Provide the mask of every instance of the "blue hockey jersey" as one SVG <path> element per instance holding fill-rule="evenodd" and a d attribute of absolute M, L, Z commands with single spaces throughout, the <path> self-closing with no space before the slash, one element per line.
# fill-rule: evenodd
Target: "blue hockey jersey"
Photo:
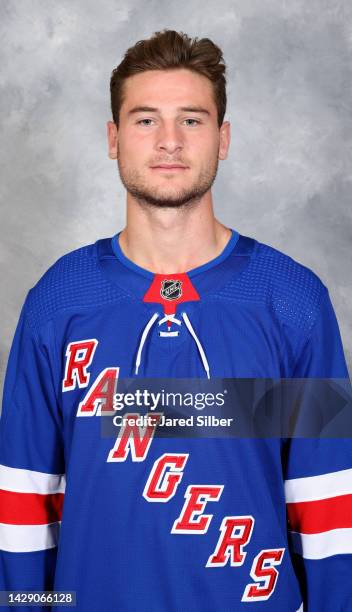
<path fill-rule="evenodd" d="M 157 437 L 154 424 L 138 427 L 135 403 L 128 404 L 129 422 L 121 426 L 115 439 L 102 435 L 101 423 L 105 415 L 117 415 L 116 400 L 120 381 L 144 379 L 339 378 L 348 380 L 340 333 L 327 288 L 313 272 L 277 250 L 232 230 L 232 238 L 218 257 L 183 274 L 158 275 L 139 267 L 125 256 L 119 245 L 119 234 L 68 253 L 58 260 L 29 292 L 23 306 L 10 353 L 6 375 L 0 429 L 0 590 L 74 591 L 79 612 L 203 612 L 248 610 L 335 612 L 352 610 L 352 447 L 350 438 L 337 439 L 200 437 Z"/>

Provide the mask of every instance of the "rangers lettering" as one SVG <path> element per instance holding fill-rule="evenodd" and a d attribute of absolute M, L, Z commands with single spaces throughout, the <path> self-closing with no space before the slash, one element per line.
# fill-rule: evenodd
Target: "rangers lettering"
<path fill-rule="evenodd" d="M 93 357 L 98 343 L 98 339 L 88 339 L 69 343 L 66 350 L 66 358 L 65 375 L 62 384 L 62 391 L 64 392 L 74 390 L 77 383 L 79 388 L 83 388 L 87 386 L 89 382 L 90 375 L 87 371 L 88 366 L 92 363 Z"/>
<path fill-rule="evenodd" d="M 202 513 L 208 501 L 218 501 L 223 491 L 224 485 L 195 485 L 193 484 L 188 486 L 184 496 L 186 499 L 180 515 L 173 524 L 171 532 L 175 534 L 181 533 L 188 534 L 202 534 L 206 533 L 213 515 L 203 515 L 195 519 L 193 515 Z"/>
<path fill-rule="evenodd" d="M 249 543 L 252 535 L 255 519 L 251 516 L 225 516 L 222 521 L 220 528 L 221 534 L 214 552 L 209 558 L 205 567 L 221 567 L 226 565 L 229 559 L 231 566 L 239 566 L 243 565 L 247 553 L 243 551 L 243 547 Z"/>
<path fill-rule="evenodd" d="M 132 461 L 136 461 L 140 462 L 145 460 L 157 426 L 160 419 L 163 413 L 150 413 L 148 423 L 145 427 L 140 427 L 135 424 L 130 424 L 130 421 L 138 419 L 140 415 L 136 413 L 125 414 L 129 422 L 122 426 L 114 446 L 109 453 L 107 462 L 119 462 L 127 460 L 129 450 L 131 450 L 132 457 Z"/>
<path fill-rule="evenodd" d="M 278 571 L 273 566 L 278 565 L 281 563 L 285 548 L 279 548 L 277 549 L 263 550 L 254 558 L 250 574 L 253 580 L 257 582 L 264 582 L 264 584 L 248 584 L 246 587 L 241 600 L 247 602 L 252 601 L 265 601 L 271 596 L 276 586 L 278 575 Z"/>
<path fill-rule="evenodd" d="M 113 401 L 119 373 L 119 367 L 111 367 L 103 370 L 97 378 L 82 402 L 80 402 L 78 407 L 77 416 L 100 416 L 103 414 L 115 414 L 115 411 L 113 407 Z"/>
<path fill-rule="evenodd" d="M 175 494 L 178 486 L 182 479 L 183 474 L 183 470 L 188 458 L 188 454 L 179 454 L 165 453 L 155 461 L 143 492 L 143 496 L 147 501 L 154 502 L 168 502 Z M 167 474 L 166 471 L 169 466 L 170 470 Z"/>

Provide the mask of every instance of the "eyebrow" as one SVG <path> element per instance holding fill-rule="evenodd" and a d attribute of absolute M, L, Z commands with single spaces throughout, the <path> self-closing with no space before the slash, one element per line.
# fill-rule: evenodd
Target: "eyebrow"
<path fill-rule="evenodd" d="M 206 109 L 202 107 L 196 106 L 187 106 L 185 107 L 181 107 L 177 108 L 178 113 L 179 112 L 190 112 L 201 113 L 206 114 L 210 116 L 210 112 Z M 154 107 L 146 106 L 137 106 L 129 110 L 127 114 L 129 116 L 136 113 L 143 112 L 160 112 L 160 109 Z"/>

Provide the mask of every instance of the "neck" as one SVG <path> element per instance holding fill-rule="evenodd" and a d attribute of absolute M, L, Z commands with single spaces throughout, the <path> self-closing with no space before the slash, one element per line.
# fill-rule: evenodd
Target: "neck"
<path fill-rule="evenodd" d="M 212 204 L 211 200 L 183 209 L 154 209 L 142 207 L 132 201 L 127 205 L 127 224 L 120 234 L 119 243 L 124 255 L 136 264 L 154 273 L 163 274 L 181 273 L 204 264 L 218 256 L 222 252 L 231 236 L 231 230 L 224 226 L 214 217 Z"/>

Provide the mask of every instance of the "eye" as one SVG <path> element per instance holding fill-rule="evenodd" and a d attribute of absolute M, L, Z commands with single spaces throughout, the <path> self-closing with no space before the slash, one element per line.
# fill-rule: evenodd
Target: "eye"
<path fill-rule="evenodd" d="M 146 119 L 148 118 L 137 121 L 137 124 L 142 124 L 144 122 L 149 121 L 153 121 L 150 119 Z M 149 123 L 148 125 L 150 125 Z"/>
<path fill-rule="evenodd" d="M 187 119 L 184 121 L 189 121 L 197 123 L 195 124 L 200 124 L 200 121 L 199 121 L 195 119 Z"/>

